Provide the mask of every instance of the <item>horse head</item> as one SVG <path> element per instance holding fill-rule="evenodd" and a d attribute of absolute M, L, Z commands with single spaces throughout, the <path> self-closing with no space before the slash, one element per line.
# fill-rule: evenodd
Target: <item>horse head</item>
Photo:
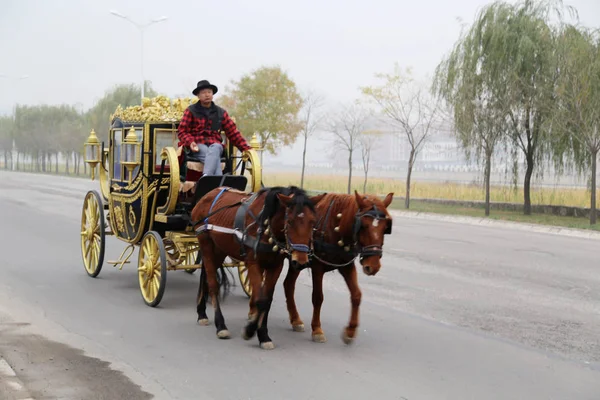
<path fill-rule="evenodd" d="M 288 254 L 290 258 L 290 266 L 295 269 L 302 269 L 307 267 L 310 261 L 309 256 L 312 252 L 313 248 L 313 233 L 316 222 L 316 217 L 315 206 L 326 194 L 309 197 L 304 190 L 293 186 L 276 192 L 276 196 L 279 201 L 279 206 L 270 223 L 273 234 L 278 242 L 283 242 L 281 248 L 282 252 Z"/>
<path fill-rule="evenodd" d="M 359 247 L 360 257 L 360 262 L 366 275 L 372 276 L 377 274 L 381 267 L 382 248 L 385 234 L 391 234 L 392 224 L 392 218 L 386 209 L 392 201 L 393 197 L 393 193 L 389 193 L 383 201 L 375 196 L 361 196 L 355 190 L 355 197 L 358 207 L 358 211 L 355 217 L 353 229 L 355 241 Z"/>

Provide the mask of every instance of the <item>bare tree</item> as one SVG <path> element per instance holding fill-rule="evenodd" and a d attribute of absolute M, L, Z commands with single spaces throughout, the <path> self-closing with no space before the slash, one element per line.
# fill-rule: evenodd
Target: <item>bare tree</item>
<path fill-rule="evenodd" d="M 409 208 L 410 202 L 410 187 L 412 170 L 418 155 L 429 135 L 438 126 L 439 106 L 439 100 L 432 98 L 424 87 L 413 80 L 410 68 L 403 71 L 396 63 L 393 74 L 379 74 L 375 76 L 384 82 L 379 86 L 361 88 L 363 93 L 377 105 L 389 124 L 406 137 L 410 146 L 406 184 L 405 208 Z"/>
<path fill-rule="evenodd" d="M 356 150 L 368 116 L 365 110 L 357 104 L 353 104 L 348 106 L 343 107 L 334 120 L 329 125 L 328 130 L 333 133 L 337 144 L 344 150 L 348 152 L 348 166 L 349 170 L 347 192 L 349 195 L 351 192 L 351 188 L 353 161 L 353 155 Z"/>
<path fill-rule="evenodd" d="M 362 133 L 359 140 L 360 144 L 361 153 L 363 164 L 364 174 L 363 193 L 367 193 L 367 188 L 368 174 L 370 165 L 371 155 L 371 151 L 381 135 L 381 131 L 375 130 L 369 130 Z"/>
<path fill-rule="evenodd" d="M 310 89 L 304 97 L 304 103 L 303 112 L 300 118 L 300 120 L 303 125 L 301 133 L 303 140 L 302 167 L 300 188 L 304 188 L 305 165 L 307 146 L 307 141 L 313 134 L 320 125 L 323 118 L 323 115 L 317 113 L 323 104 L 324 99 L 321 95 L 311 90 Z"/>

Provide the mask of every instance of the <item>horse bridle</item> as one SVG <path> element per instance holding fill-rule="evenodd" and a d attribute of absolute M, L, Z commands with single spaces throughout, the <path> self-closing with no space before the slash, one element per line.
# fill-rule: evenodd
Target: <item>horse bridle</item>
<path fill-rule="evenodd" d="M 311 235 L 309 241 L 309 245 L 293 243 L 289 238 L 288 232 L 289 220 L 287 211 L 290 207 L 286 206 L 284 214 L 284 229 L 285 243 L 284 247 L 274 236 L 273 233 L 270 229 L 270 218 L 265 220 L 265 225 L 267 225 L 269 230 L 269 243 L 274 245 L 273 249 L 280 252 L 280 254 L 285 254 L 289 257 L 293 251 L 296 251 L 304 253 L 308 253 L 310 258 L 313 252 L 313 234 L 314 230 L 311 230 Z M 263 229 L 259 228 L 259 236 L 263 235 L 262 234 L 262 230 Z"/>
<path fill-rule="evenodd" d="M 381 258 L 383 254 L 382 247 L 378 245 L 358 246 L 359 241 L 358 237 L 359 233 L 362 228 L 362 218 L 369 217 L 378 220 L 387 220 L 387 227 L 383 234 L 391 234 L 392 230 L 392 220 L 388 219 L 386 213 L 378 209 L 376 205 L 373 205 L 373 209 L 362 212 L 358 211 L 355 215 L 352 229 L 353 235 L 353 243 L 346 252 L 348 252 L 352 249 L 352 258 L 350 261 L 340 264 L 334 264 L 322 259 L 315 253 L 314 257 L 324 264 L 337 268 L 349 265 L 359 256 L 361 261 L 366 257 L 373 256 L 378 256 Z M 321 240 L 325 243 L 325 228 L 329 219 L 335 200 L 332 200 L 329 206 L 323 221 L 323 230 L 321 236 Z"/>
<path fill-rule="evenodd" d="M 377 206 L 373 204 L 373 208 L 362 213 L 358 212 L 355 216 L 353 227 L 353 233 L 354 247 L 357 248 L 358 241 L 358 235 L 362 227 L 362 218 L 367 217 L 373 218 L 373 220 L 386 220 L 387 225 L 383 235 L 392 233 L 392 220 L 388 219 L 385 212 L 378 210 Z M 358 252 L 361 262 L 365 257 L 378 256 L 381 258 L 383 254 L 382 246 L 378 245 L 369 245 L 367 246 L 362 246 Z"/>

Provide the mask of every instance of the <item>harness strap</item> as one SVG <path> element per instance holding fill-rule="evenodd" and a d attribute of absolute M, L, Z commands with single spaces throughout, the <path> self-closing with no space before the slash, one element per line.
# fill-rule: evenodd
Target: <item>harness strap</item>
<path fill-rule="evenodd" d="M 230 189 L 227 187 L 223 187 L 219 193 L 215 198 L 213 201 L 209 210 L 209 215 L 210 215 L 214 206 L 223 193 Z M 208 224 L 208 216 L 204 219 L 204 223 L 207 224 Z"/>

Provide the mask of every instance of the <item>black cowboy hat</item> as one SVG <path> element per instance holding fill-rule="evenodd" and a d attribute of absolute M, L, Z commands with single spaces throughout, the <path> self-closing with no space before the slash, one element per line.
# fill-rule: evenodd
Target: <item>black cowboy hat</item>
<path fill-rule="evenodd" d="M 211 88 L 213 92 L 214 95 L 218 92 L 218 88 L 207 80 L 202 80 L 197 83 L 197 87 L 192 91 L 193 95 L 197 95 L 198 92 L 203 89 L 207 88 Z"/>

